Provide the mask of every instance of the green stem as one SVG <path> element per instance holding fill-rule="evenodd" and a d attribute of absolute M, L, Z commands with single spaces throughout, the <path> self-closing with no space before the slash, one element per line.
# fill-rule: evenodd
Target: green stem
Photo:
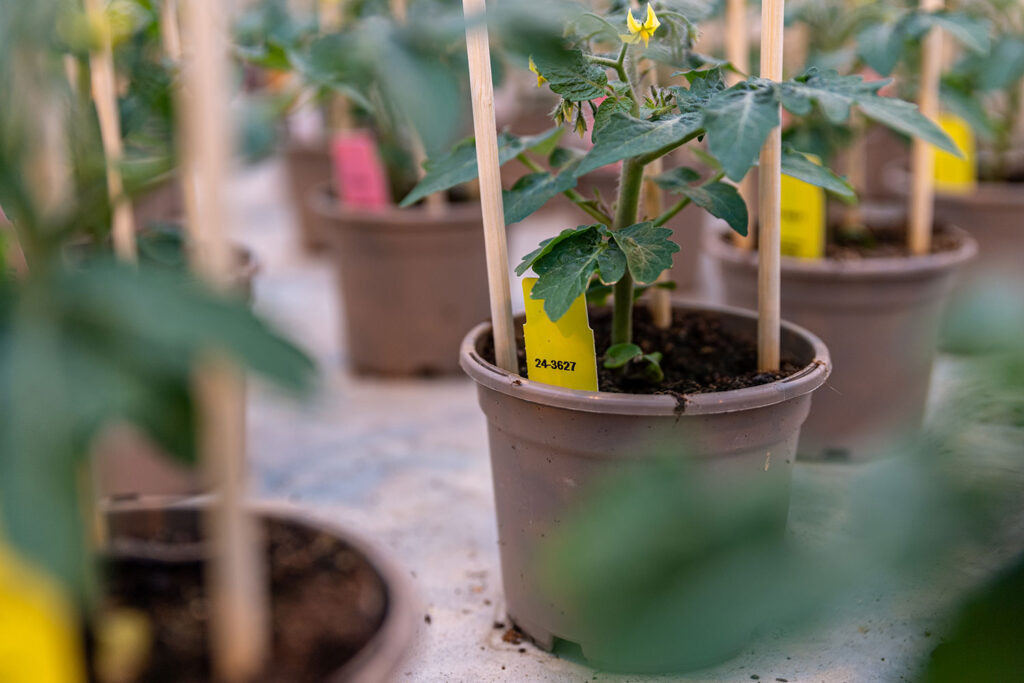
<path fill-rule="evenodd" d="M 620 180 L 619 193 L 612 230 L 617 231 L 634 224 L 637 218 L 640 195 L 643 179 L 644 166 L 638 159 L 628 159 L 623 162 Z M 634 282 L 628 270 L 621 279 L 615 284 L 612 335 L 612 345 L 632 342 L 632 322 Z"/>
<path fill-rule="evenodd" d="M 684 197 L 667 210 L 657 217 L 652 223 L 656 226 L 661 227 L 689 205 L 692 200 L 688 197 Z M 700 185 L 703 187 L 709 184 L 721 181 L 725 175 L 725 171 L 721 171 Z"/>
<path fill-rule="evenodd" d="M 574 189 L 570 189 L 563 192 L 562 194 L 572 201 L 579 209 L 597 220 L 606 226 L 610 226 L 613 222 L 611 217 L 596 207 L 593 202 L 587 199 Z M 516 158 L 521 163 L 534 173 L 539 173 L 548 172 L 542 166 L 529 157 L 524 153 L 520 153 Z"/>
<path fill-rule="evenodd" d="M 594 55 L 588 55 L 587 58 L 591 63 L 610 68 L 618 69 L 620 65 L 618 61 L 614 59 L 602 57 Z"/>

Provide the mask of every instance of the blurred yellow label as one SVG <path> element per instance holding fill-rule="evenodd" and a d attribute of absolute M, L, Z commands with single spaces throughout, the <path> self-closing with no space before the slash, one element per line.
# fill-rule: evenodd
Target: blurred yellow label
<path fill-rule="evenodd" d="M 543 301 L 531 299 L 531 291 L 538 278 L 523 278 L 522 282 L 526 309 L 526 322 L 524 332 L 529 379 L 536 381 L 569 389 L 598 391 L 596 355 L 594 335 L 589 325 L 585 296 L 581 295 L 572 305 L 566 314 L 556 322 L 552 322 L 543 308 Z"/>
<path fill-rule="evenodd" d="M 824 257 L 826 229 L 826 197 L 823 189 L 784 174 L 781 179 L 781 225 L 780 229 L 781 253 L 786 256 L 811 259 L 815 259 Z M 819 159 L 809 156 L 816 163 L 820 163 Z"/>
<path fill-rule="evenodd" d="M 964 155 L 963 160 L 944 150 L 936 150 L 934 171 L 935 187 L 937 191 L 952 194 L 968 194 L 976 188 L 976 145 L 972 129 L 966 121 L 954 115 L 944 113 L 940 115 L 938 123 L 943 130 L 954 142 Z"/>
<path fill-rule="evenodd" d="M 0 539 L 0 683 L 76 683 L 85 681 L 83 654 L 73 610 L 56 587 L 19 559 Z"/>

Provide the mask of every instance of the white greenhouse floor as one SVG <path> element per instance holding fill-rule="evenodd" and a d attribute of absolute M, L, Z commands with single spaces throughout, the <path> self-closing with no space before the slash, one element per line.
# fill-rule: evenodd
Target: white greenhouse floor
<path fill-rule="evenodd" d="M 937 610 L 952 595 L 945 589 L 911 586 L 899 591 L 876 589 L 836 610 L 826 622 L 798 633 L 767 632 L 733 661 L 679 678 L 622 676 L 599 673 L 532 647 L 504 643 L 494 621 L 503 621 L 496 532 L 484 418 L 477 406 L 475 386 L 466 378 L 423 381 L 371 381 L 356 379 L 345 372 L 345 349 L 341 348 L 334 273 L 326 261 L 306 256 L 299 246 L 279 164 L 271 161 L 240 173 L 234 188 L 239 239 L 253 248 L 262 265 L 255 289 L 258 309 L 317 358 L 323 373 L 323 389 L 316 402 L 299 406 L 256 384 L 249 398 L 249 445 L 253 467 L 255 497 L 298 504 L 318 517 L 345 525 L 370 540 L 407 571 L 423 605 L 417 640 L 394 680 L 436 682 L 705 681 L 869 682 L 909 680 L 936 643 L 941 616 Z M 791 526 L 794 533 L 811 537 L 824 535 L 840 525 L 834 505 L 858 470 L 850 465 L 798 464 L 795 473 Z M 520 255 L 564 225 L 528 223 L 516 230 L 509 254 Z M 969 584 L 985 571 L 993 559 L 978 557 L 965 564 L 953 583 Z M 939 390 L 952 362 L 943 359 L 937 369 Z M 1024 483 L 1024 471 L 1007 472 Z"/>

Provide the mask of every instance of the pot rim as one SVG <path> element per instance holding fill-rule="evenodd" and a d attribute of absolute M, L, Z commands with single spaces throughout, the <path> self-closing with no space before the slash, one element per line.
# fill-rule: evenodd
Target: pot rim
<path fill-rule="evenodd" d="M 808 394 L 823 385 L 831 371 L 830 354 L 823 341 L 808 330 L 783 320 L 783 329 L 804 339 L 812 348 L 814 357 L 809 364 L 791 376 L 763 385 L 730 391 L 685 395 L 682 403 L 673 396 L 652 394 L 629 394 L 573 390 L 533 381 L 505 371 L 485 360 L 476 350 L 476 340 L 491 330 L 491 322 L 484 321 L 472 329 L 463 340 L 460 350 L 460 365 L 467 374 L 480 385 L 518 399 L 547 406 L 586 412 L 622 415 L 649 416 L 713 415 L 754 409 L 774 405 Z M 757 316 L 755 312 L 733 307 L 676 303 L 672 307 L 677 310 L 714 312 L 746 319 L 756 323 Z"/>
<path fill-rule="evenodd" d="M 479 202 L 473 201 L 444 204 L 444 211 L 436 215 L 430 214 L 423 204 L 402 209 L 393 203 L 379 210 L 351 209 L 345 208 L 331 196 L 329 182 L 315 187 L 308 192 L 306 199 L 308 205 L 317 216 L 341 225 L 350 230 L 378 231 L 382 230 L 403 231 L 421 231 L 425 229 L 461 231 L 471 230 L 481 230 L 482 212 Z"/>
<path fill-rule="evenodd" d="M 246 509 L 253 515 L 300 523 L 323 531 L 338 538 L 362 555 L 380 576 L 387 589 L 387 611 L 379 629 L 354 657 L 327 679 L 333 683 L 374 683 L 389 678 L 404 660 L 418 630 L 419 601 L 406 574 L 373 542 L 348 530 L 337 522 L 326 520 L 294 504 L 283 501 L 252 501 L 245 504 Z M 153 512 L 161 509 L 178 510 L 198 510 L 214 500 L 214 495 L 205 494 L 191 497 L 161 496 L 145 496 L 126 501 L 103 501 L 104 513 L 136 512 Z"/>
<path fill-rule="evenodd" d="M 1004 208 L 1024 208 L 1024 183 L 1013 183 L 1002 181 L 986 181 L 978 180 L 969 192 L 950 192 L 935 188 L 935 203 L 986 205 Z M 910 171 L 898 163 L 891 163 L 883 169 L 883 177 L 899 197 L 908 197 L 910 182 Z"/>
<path fill-rule="evenodd" d="M 783 276 L 820 277 L 826 279 L 842 279 L 911 280 L 929 277 L 973 259 L 978 249 L 976 240 L 967 232 L 951 225 L 948 229 L 960 238 L 960 246 L 954 250 L 917 256 L 895 257 L 879 257 L 845 260 L 823 259 L 804 259 L 786 256 L 781 256 L 781 268 Z M 705 236 L 704 248 L 714 258 L 734 264 L 757 268 L 757 251 L 741 249 L 722 237 L 728 233 L 724 230 L 708 230 Z"/>

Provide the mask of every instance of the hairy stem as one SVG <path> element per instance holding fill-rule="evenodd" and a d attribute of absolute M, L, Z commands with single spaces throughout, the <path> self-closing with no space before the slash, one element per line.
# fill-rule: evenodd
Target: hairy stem
<path fill-rule="evenodd" d="M 641 187 L 642 187 L 644 165 L 638 159 L 628 159 L 623 162 L 620 180 L 619 193 L 612 230 L 619 230 L 634 224 L 637 218 Z M 628 270 L 615 286 L 612 337 L 612 345 L 630 343 L 632 339 L 632 319 L 634 282 Z"/>

